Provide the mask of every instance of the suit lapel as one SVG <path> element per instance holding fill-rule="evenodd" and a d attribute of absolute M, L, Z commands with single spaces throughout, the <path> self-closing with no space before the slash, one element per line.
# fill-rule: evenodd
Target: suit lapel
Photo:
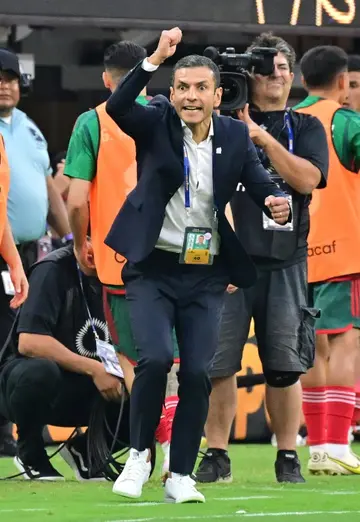
<path fill-rule="evenodd" d="M 213 177 L 215 201 L 219 204 L 221 204 L 223 191 L 223 183 L 222 174 L 226 169 L 226 164 L 225 166 L 226 158 L 226 133 L 224 129 L 220 118 L 213 112 L 213 120 L 214 134 L 212 142 L 213 144 Z"/>

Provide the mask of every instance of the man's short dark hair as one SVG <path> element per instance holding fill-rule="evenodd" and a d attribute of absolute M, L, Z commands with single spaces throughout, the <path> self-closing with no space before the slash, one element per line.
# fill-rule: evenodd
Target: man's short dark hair
<path fill-rule="evenodd" d="M 344 50 L 336 46 L 324 45 L 326 46 L 318 46 L 311 49 L 305 53 L 300 62 L 301 72 L 308 88 L 319 88 L 331 86 L 338 75 L 343 72 L 347 71 L 348 65 L 348 55 Z"/>
<path fill-rule="evenodd" d="M 348 71 L 351 72 L 360 72 L 360 55 L 349 55 L 348 60 Z"/>
<path fill-rule="evenodd" d="M 261 34 L 257 37 L 255 39 L 248 48 L 247 53 L 256 47 L 275 48 L 286 57 L 291 73 L 293 71 L 296 61 L 296 55 L 295 51 L 291 45 L 286 42 L 283 38 L 276 36 L 271 32 L 267 32 Z"/>
<path fill-rule="evenodd" d="M 206 67 L 210 69 L 213 73 L 216 87 L 220 87 L 220 72 L 218 66 L 209 58 L 204 56 L 198 55 L 189 55 L 180 59 L 175 65 L 172 72 L 171 81 L 171 85 L 174 86 L 174 80 L 176 71 L 183 68 L 187 68 Z"/>
<path fill-rule="evenodd" d="M 120 41 L 109 46 L 106 50 L 104 56 L 104 67 L 106 71 L 108 71 L 116 76 L 122 76 L 128 72 L 146 57 L 147 53 L 145 48 L 131 41 Z"/>

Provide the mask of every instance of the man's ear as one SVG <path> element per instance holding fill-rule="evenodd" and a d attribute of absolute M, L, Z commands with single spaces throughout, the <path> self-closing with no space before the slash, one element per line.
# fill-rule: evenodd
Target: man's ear
<path fill-rule="evenodd" d="M 173 104 L 174 98 L 174 89 L 171 85 L 170 88 L 170 100 L 171 104 Z"/>
<path fill-rule="evenodd" d="M 339 89 L 341 90 L 345 90 L 347 87 L 349 82 L 348 81 L 348 73 L 346 72 L 344 72 L 339 74 L 337 80 Z"/>
<path fill-rule="evenodd" d="M 220 106 L 222 98 L 223 90 L 223 88 L 221 87 L 217 87 L 215 91 L 214 105 L 214 109 L 216 109 Z"/>
<path fill-rule="evenodd" d="M 110 80 L 109 75 L 105 70 L 102 74 L 102 78 L 104 85 L 106 89 L 111 89 L 111 78 Z"/>

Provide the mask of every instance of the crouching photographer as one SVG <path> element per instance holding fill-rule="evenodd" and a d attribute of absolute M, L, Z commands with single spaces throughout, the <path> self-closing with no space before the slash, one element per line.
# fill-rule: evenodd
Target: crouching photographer
<path fill-rule="evenodd" d="M 223 312 L 220 339 L 212 370 L 212 390 L 206 433 L 209 448 L 196 473 L 197 480 L 201 482 L 231 481 L 231 464 L 227 452 L 228 441 L 236 410 L 237 395 L 236 374 L 241 368 L 241 358 L 248 335 L 251 318 L 254 318 L 256 336 L 266 382 L 266 401 L 273 429 L 277 437 L 278 451 L 275 467 L 276 477 L 279 482 L 304 482 L 296 449 L 296 439 L 300 425 L 301 405 L 301 390 L 299 377 L 312 366 L 314 353 L 314 324 L 317 311 L 308 307 L 307 290 L 307 237 L 309 229 L 309 205 L 312 190 L 326 186 L 328 166 L 328 150 L 324 128 L 316 118 L 287 109 L 287 102 L 294 76 L 295 52 L 287 42 L 270 34 L 261 34 L 252 44 L 245 55 L 220 56 L 228 74 L 224 78 L 226 109 L 247 123 L 251 139 L 256 146 L 260 160 L 274 181 L 288 194 L 292 209 L 292 222 L 282 227 L 277 226 L 254 205 L 244 188 L 240 185 L 231 203 L 234 227 L 237 235 L 256 265 L 259 277 L 256 285 L 248 289 L 229 288 Z M 247 73 L 238 68 L 245 63 L 250 63 L 251 67 Z M 269 56 L 272 56 L 273 66 L 268 70 Z"/>
<path fill-rule="evenodd" d="M 20 311 L 0 358 L 0 414 L 17 425 L 18 435 L 18 454 L 13 461 L 25 479 L 52 480 L 62 480 L 63 476 L 52 466 L 45 450 L 42 434 L 45 425 L 68 427 L 90 426 L 86 432 L 70 439 L 59 453 L 72 468 L 78 480 L 106 480 L 102 469 L 93 461 L 91 448 L 99 441 L 91 437 L 91 429 L 95 428 L 101 439 L 101 425 L 105 424 L 102 450 L 109 448 L 116 438 L 117 430 L 117 450 L 127 445 L 129 438 L 128 429 L 129 401 L 122 397 L 122 382 L 120 378 L 107 372 L 98 358 L 100 350 L 110 349 L 109 336 L 103 312 L 101 286 L 97 277 L 80 272 L 73 251 L 73 247 L 69 245 L 51 253 L 31 268 L 29 281 L 30 287 L 28 298 Z M 99 415 L 94 418 L 95 411 Z"/>

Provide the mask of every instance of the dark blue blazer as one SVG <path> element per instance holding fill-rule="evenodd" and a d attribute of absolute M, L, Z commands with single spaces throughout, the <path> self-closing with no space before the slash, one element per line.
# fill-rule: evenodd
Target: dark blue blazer
<path fill-rule="evenodd" d="M 149 73 L 142 68 L 140 63 L 124 78 L 107 102 L 106 109 L 108 113 L 123 131 L 135 140 L 137 155 L 138 183 L 136 187 L 128 196 L 117 216 L 105 240 L 107 245 L 133 263 L 143 261 L 154 249 L 163 225 L 166 205 L 184 181 L 183 148 L 183 131 L 179 117 L 166 97 L 159 95 L 154 97 L 146 107 L 136 103 L 135 99 L 150 80 L 153 73 Z M 215 202 L 218 208 L 219 230 L 221 240 L 220 253 L 227 265 L 231 281 L 235 286 L 244 287 L 252 286 L 256 279 L 256 271 L 252 262 L 237 238 L 225 216 L 225 207 L 233 195 L 239 183 L 242 183 L 255 202 L 269 215 L 268 209 L 264 205 L 264 201 L 268 195 L 282 196 L 286 195 L 270 179 L 266 171 L 261 165 L 245 124 L 229 117 L 217 116 L 214 112 L 213 117 L 214 132 L 213 141 L 213 177 Z"/>

